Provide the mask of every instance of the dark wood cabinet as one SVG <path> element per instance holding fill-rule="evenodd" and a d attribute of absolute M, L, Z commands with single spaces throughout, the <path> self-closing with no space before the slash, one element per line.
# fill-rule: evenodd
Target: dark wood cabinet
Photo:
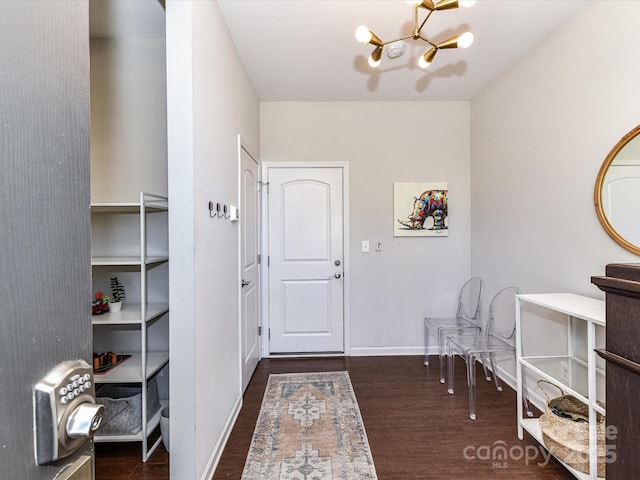
<path fill-rule="evenodd" d="M 606 477 L 610 480 L 626 480 L 639 477 L 640 471 L 640 411 L 636 403 L 640 395 L 640 264 L 611 264 L 606 267 L 606 277 L 592 277 L 592 282 L 606 293 L 606 348 L 597 353 L 606 360 L 606 382 L 607 444 L 610 460 L 607 464 Z"/>

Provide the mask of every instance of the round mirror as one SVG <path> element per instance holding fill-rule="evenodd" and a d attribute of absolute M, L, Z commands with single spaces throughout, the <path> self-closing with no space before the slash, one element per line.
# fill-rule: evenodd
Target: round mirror
<path fill-rule="evenodd" d="M 606 158 L 599 172 L 596 182 L 594 194 L 595 205 L 598 218 L 609 235 L 624 248 L 640 256 L 640 124 L 622 138 L 614 147 Z"/>

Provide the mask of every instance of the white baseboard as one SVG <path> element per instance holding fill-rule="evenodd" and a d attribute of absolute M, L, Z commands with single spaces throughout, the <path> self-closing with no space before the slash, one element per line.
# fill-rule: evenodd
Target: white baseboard
<path fill-rule="evenodd" d="M 354 356 L 411 356 L 416 355 L 425 356 L 425 348 L 422 346 L 386 346 L 384 347 L 350 347 L 349 354 L 337 353 L 305 353 L 283 354 L 276 354 L 266 355 L 261 358 L 285 358 L 316 357 L 320 358 L 331 357 Z M 432 346 L 428 348 L 428 355 L 438 355 L 438 350 L 437 346 Z"/>
<path fill-rule="evenodd" d="M 425 346 L 387 346 L 385 347 L 351 347 L 350 352 L 351 356 L 394 356 L 417 355 L 425 356 Z M 429 355 L 438 353 L 437 347 L 429 347 Z"/>
<path fill-rule="evenodd" d="M 235 404 L 226 422 L 221 436 L 220 436 L 206 465 L 203 473 L 200 480 L 208 480 L 212 478 L 222 455 L 224 449 L 240 412 L 242 405 L 242 394 L 237 399 Z"/>

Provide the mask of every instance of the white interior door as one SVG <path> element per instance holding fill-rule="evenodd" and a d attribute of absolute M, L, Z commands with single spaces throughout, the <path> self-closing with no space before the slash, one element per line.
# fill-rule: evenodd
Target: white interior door
<path fill-rule="evenodd" d="M 259 304 L 260 292 L 259 283 L 260 279 L 259 244 L 259 165 L 243 147 L 239 144 L 240 166 L 240 260 L 241 264 L 240 269 L 241 282 L 240 297 L 242 376 L 243 391 L 245 390 L 257 365 L 260 358 L 259 339 Z"/>
<path fill-rule="evenodd" d="M 343 169 L 339 167 L 278 167 L 268 169 L 269 197 L 268 213 L 269 217 L 268 235 L 269 255 L 269 301 L 270 353 L 337 352 L 344 352 L 344 280 Z"/>

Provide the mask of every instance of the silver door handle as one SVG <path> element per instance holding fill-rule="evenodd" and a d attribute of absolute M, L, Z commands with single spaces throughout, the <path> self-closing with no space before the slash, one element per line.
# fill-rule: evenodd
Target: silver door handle
<path fill-rule="evenodd" d="M 334 276 L 337 279 L 341 278 L 341 276 L 342 276 L 340 272 L 336 272 Z"/>
<path fill-rule="evenodd" d="M 250 281 L 245 281 L 243 278 L 241 281 L 241 287 L 244 287 L 250 284 L 252 282 Z"/>

